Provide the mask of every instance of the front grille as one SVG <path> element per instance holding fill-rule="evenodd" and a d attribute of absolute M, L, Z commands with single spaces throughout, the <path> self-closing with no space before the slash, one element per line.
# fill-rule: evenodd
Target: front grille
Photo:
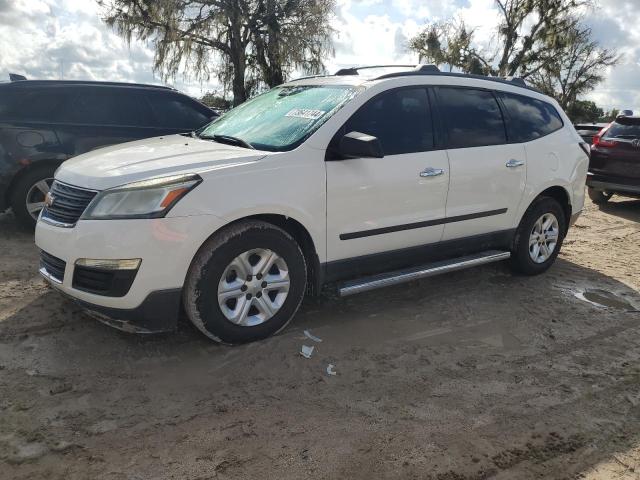
<path fill-rule="evenodd" d="M 50 192 L 51 203 L 45 206 L 42 215 L 43 219 L 66 224 L 73 227 L 83 213 L 97 192 L 68 185 L 54 181 L 51 187 Z"/>
<path fill-rule="evenodd" d="M 61 283 L 63 282 L 66 262 L 44 251 L 40 251 L 40 268 L 45 270 L 48 275 Z"/>

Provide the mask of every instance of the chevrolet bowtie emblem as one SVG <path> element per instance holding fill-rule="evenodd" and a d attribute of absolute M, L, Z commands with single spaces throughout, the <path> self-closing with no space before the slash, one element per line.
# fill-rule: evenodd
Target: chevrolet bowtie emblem
<path fill-rule="evenodd" d="M 55 201 L 55 196 L 48 192 L 45 197 L 44 202 L 44 203 L 46 207 L 52 207 Z"/>

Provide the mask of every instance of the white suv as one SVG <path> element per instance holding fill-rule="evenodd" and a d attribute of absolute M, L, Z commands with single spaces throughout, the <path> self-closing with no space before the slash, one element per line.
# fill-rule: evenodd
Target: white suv
<path fill-rule="evenodd" d="M 373 70 L 346 69 L 333 76 L 304 78 L 275 88 L 239 106 L 197 132 L 149 139 L 96 150 L 66 162 L 58 171 L 36 229 L 36 242 L 41 251 L 40 272 L 52 285 L 107 322 L 123 329 L 145 332 L 173 330 L 182 309 L 205 336 L 230 344 L 262 339 L 284 328 L 298 310 L 305 292 L 318 292 L 323 283 L 340 281 L 337 288 L 344 295 L 511 257 L 512 266 L 524 274 L 541 274 L 555 261 L 568 228 L 583 208 L 589 150 L 556 102 L 519 81 L 438 72 L 432 65 L 374 75 Z"/>

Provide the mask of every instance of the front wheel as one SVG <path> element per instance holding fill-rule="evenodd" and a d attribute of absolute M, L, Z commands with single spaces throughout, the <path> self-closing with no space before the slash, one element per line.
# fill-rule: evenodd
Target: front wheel
<path fill-rule="evenodd" d="M 283 329 L 291 320 L 300 306 L 306 287 L 306 265 L 303 253 L 294 239 L 285 231 L 273 225 L 259 221 L 249 221 L 230 226 L 212 237 L 203 245 L 192 263 L 187 276 L 184 292 L 184 305 L 190 320 L 203 334 L 216 341 L 229 344 L 245 343 L 265 338 Z"/>
<path fill-rule="evenodd" d="M 540 197 L 533 202 L 525 213 L 516 232 L 511 260 L 512 267 L 519 272 L 528 275 L 536 275 L 544 272 L 553 264 L 558 255 L 567 230 L 565 214 L 558 201 L 549 197 Z"/>

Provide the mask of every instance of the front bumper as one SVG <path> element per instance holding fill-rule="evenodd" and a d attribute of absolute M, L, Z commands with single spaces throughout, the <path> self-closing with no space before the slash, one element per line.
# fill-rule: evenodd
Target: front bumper
<path fill-rule="evenodd" d="M 180 311 L 181 293 L 188 269 L 195 254 L 204 241 L 222 225 L 217 217 L 206 215 L 195 216 L 136 220 L 81 220 L 72 228 L 62 228 L 39 221 L 36 227 L 36 245 L 44 252 L 64 262 L 63 275 L 56 279 L 40 271 L 52 286 L 106 323 L 127 331 L 153 332 L 168 331 L 175 328 Z M 74 288 L 75 263 L 79 258 L 102 259 L 117 259 L 138 258 L 143 259 L 131 286 L 123 296 L 108 296 Z"/>

